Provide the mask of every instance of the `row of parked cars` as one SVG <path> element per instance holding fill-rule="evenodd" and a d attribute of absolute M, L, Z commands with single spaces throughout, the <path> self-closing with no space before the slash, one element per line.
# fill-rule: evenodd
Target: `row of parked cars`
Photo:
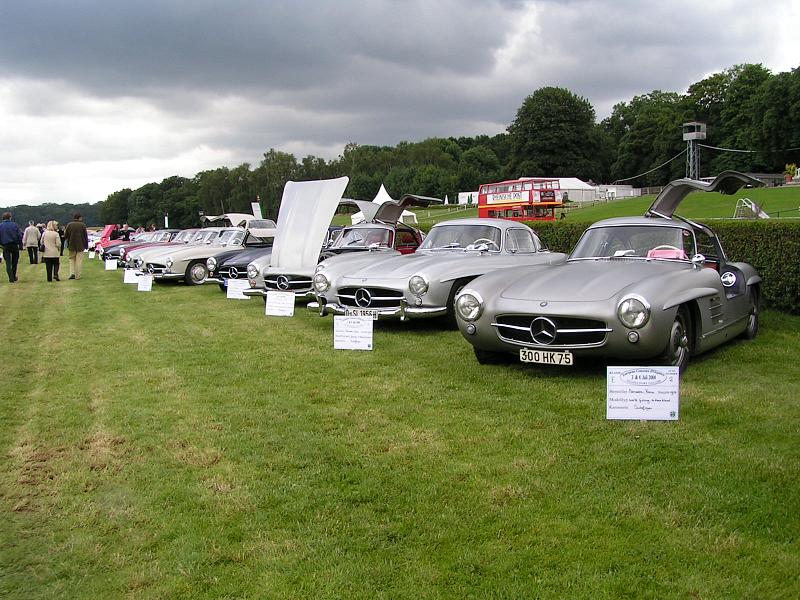
<path fill-rule="evenodd" d="M 227 225 L 171 233 L 169 241 L 157 236 L 120 245 L 118 261 L 126 266 L 153 275 L 156 281 L 176 279 L 195 285 L 212 282 L 224 290 L 231 280 L 248 278 L 247 295 L 266 297 L 271 292 L 289 292 L 319 315 L 352 315 L 381 320 L 437 317 L 457 326 L 481 363 L 496 363 L 514 357 L 521 362 L 571 366 L 579 356 L 672 365 L 684 370 L 690 357 L 738 336 L 752 338 L 758 333 L 761 277 L 750 264 L 729 261 L 715 233 L 706 226 L 675 215 L 675 209 L 691 191 L 714 191 L 731 194 L 741 187 L 762 185 L 760 181 L 736 172 L 725 172 L 710 183 L 681 179 L 667 185 L 643 217 L 607 219 L 588 227 L 570 255 L 551 251 L 527 224 L 501 219 L 461 219 L 437 223 L 427 235 L 399 221 L 402 211 L 409 206 L 427 206 L 441 201 L 411 194 L 382 205 L 341 199 L 348 179 L 287 183 L 277 223 L 249 218 Z M 362 222 L 342 227 L 331 227 L 332 218 L 340 206 L 354 207 L 363 217 Z"/>

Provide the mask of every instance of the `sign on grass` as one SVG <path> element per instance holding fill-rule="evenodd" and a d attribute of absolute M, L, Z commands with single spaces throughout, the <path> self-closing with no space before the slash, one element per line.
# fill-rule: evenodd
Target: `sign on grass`
<path fill-rule="evenodd" d="M 245 300 L 249 300 L 251 296 L 244 295 L 243 291 L 249 289 L 249 282 L 245 279 L 228 279 L 226 282 L 226 298 L 230 299 Z"/>
<path fill-rule="evenodd" d="M 138 277 L 137 284 L 137 290 L 141 292 L 150 292 L 152 289 L 153 279 L 153 275 L 142 275 Z"/>
<path fill-rule="evenodd" d="M 95 257 L 95 252 L 93 251 L 89 251 L 88 254 L 88 258 L 90 259 L 94 259 Z"/>
<path fill-rule="evenodd" d="M 679 367 L 607 367 L 607 419 L 620 420 L 679 420 Z"/>
<path fill-rule="evenodd" d="M 124 269 L 124 275 L 123 284 L 138 284 L 137 270 L 133 269 Z"/>
<path fill-rule="evenodd" d="M 293 316 L 295 304 L 295 296 L 293 292 L 286 292 L 268 291 L 265 309 L 265 314 L 269 316 Z"/>
<path fill-rule="evenodd" d="M 117 270 L 118 267 L 116 259 L 108 259 L 104 261 L 105 269 L 107 271 Z"/>
<path fill-rule="evenodd" d="M 338 315 L 334 317 L 334 349 L 347 350 L 373 350 L 373 318 L 369 316 L 344 316 Z"/>

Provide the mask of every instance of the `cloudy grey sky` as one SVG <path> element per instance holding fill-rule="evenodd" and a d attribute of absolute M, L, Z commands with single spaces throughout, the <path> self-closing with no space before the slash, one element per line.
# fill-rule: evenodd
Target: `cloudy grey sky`
<path fill-rule="evenodd" d="M 259 162 L 263 152 L 272 147 L 302 156 L 337 157 L 347 142 L 392 145 L 433 136 L 492 135 L 505 130 L 525 97 L 541 86 L 562 86 L 590 100 L 601 120 L 615 103 L 657 89 L 681 92 L 705 76 L 740 63 L 762 63 L 776 73 L 800 66 L 800 0 L 732 0 L 647 2 L 632 0 L 451 0 L 293 1 L 245 0 L 1 0 L 0 5 L 0 206 L 49 202 L 97 202 L 113 192 L 176 174 L 189 177 L 204 169 Z"/>

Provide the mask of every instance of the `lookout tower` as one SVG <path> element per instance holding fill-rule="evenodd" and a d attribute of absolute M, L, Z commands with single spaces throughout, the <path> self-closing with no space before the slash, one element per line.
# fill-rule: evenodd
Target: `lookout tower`
<path fill-rule="evenodd" d="M 706 139 L 706 123 L 692 121 L 694 122 L 687 122 L 682 125 L 683 133 L 683 140 L 687 142 L 686 169 L 686 177 L 695 180 L 699 179 L 700 164 L 699 157 L 698 141 Z"/>

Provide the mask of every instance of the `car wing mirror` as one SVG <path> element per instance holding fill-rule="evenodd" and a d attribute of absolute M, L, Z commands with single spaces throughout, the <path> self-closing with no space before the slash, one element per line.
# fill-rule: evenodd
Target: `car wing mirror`
<path fill-rule="evenodd" d="M 695 254 L 691 259 L 691 261 L 695 266 L 702 267 L 705 263 L 707 258 L 703 255 L 698 253 L 699 254 Z"/>

